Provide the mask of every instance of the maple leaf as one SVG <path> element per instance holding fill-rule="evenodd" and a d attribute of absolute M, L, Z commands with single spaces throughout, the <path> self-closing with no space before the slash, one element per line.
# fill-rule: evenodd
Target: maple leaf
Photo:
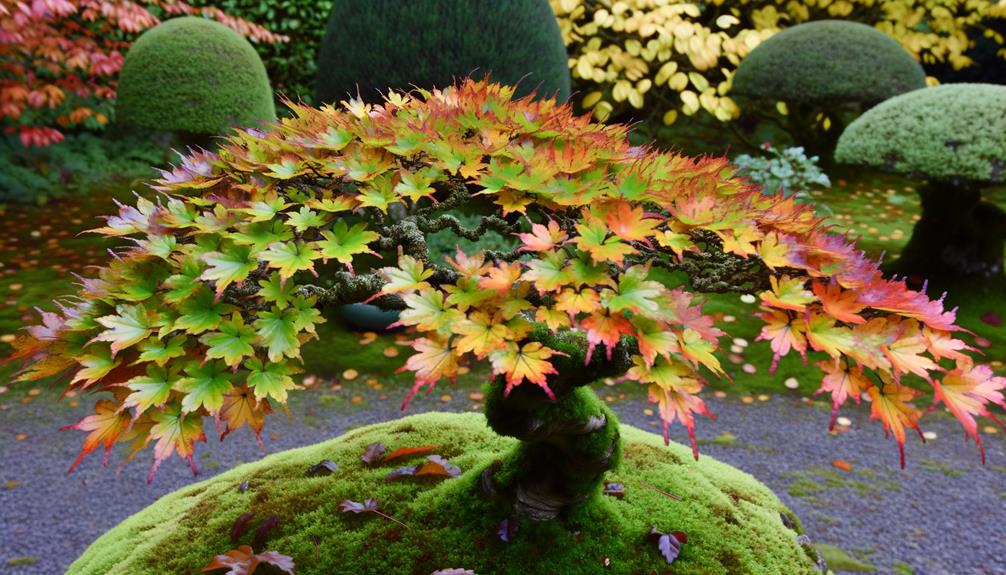
<path fill-rule="evenodd" d="M 288 215 L 287 223 L 299 233 L 303 233 L 312 228 L 319 228 L 326 224 L 327 218 L 311 209 L 307 206 L 302 206 L 298 211 Z"/>
<path fill-rule="evenodd" d="M 399 172 L 400 180 L 393 189 L 396 194 L 406 197 L 415 202 L 427 197 L 431 198 L 436 193 L 436 189 L 430 185 L 437 180 L 440 171 L 435 169 L 428 169 L 415 172 L 404 170 Z"/>
<path fill-rule="evenodd" d="M 921 414 L 918 410 L 908 403 L 916 394 L 912 389 L 892 382 L 884 385 L 882 389 L 877 386 L 871 386 L 867 390 L 872 400 L 871 405 L 871 419 L 880 419 L 884 427 L 885 435 L 893 435 L 899 446 L 900 462 L 901 469 L 905 466 L 904 444 L 905 440 L 905 426 L 914 429 L 921 435 L 918 425 L 918 420 Z"/>
<path fill-rule="evenodd" d="M 86 417 L 77 423 L 63 427 L 62 429 L 74 429 L 90 433 L 85 439 L 80 453 L 67 472 L 72 473 L 86 456 L 103 444 L 105 448 L 104 465 L 107 465 L 112 446 L 119 440 L 121 435 L 128 429 L 132 421 L 129 413 L 119 410 L 119 406 L 116 402 L 109 400 L 101 400 L 96 403 L 94 414 Z"/>
<path fill-rule="evenodd" d="M 223 320 L 223 316 L 234 310 L 233 306 L 220 302 L 215 301 L 213 294 L 204 289 L 183 302 L 178 309 L 180 315 L 173 321 L 172 328 L 184 330 L 190 335 L 197 335 L 209 330 L 215 330 Z"/>
<path fill-rule="evenodd" d="M 632 266 L 623 273 L 619 274 L 616 289 L 606 289 L 601 292 L 601 299 L 604 306 L 608 308 L 610 312 L 615 313 L 627 310 L 637 313 L 655 315 L 661 310 L 659 300 L 666 291 L 662 283 L 646 279 L 649 273 L 649 268 L 644 266 Z"/>
<path fill-rule="evenodd" d="M 277 242 L 270 245 L 268 249 L 258 254 L 258 259 L 267 263 L 269 267 L 278 269 L 281 279 L 287 279 L 299 271 L 309 271 L 316 276 L 313 260 L 318 259 L 320 255 L 313 245 L 303 242 Z"/>
<path fill-rule="evenodd" d="M 608 207 L 605 221 L 613 234 L 626 241 L 644 241 L 656 234 L 655 229 L 660 223 L 660 219 L 644 217 L 643 207 L 638 205 L 634 208 L 631 203 L 624 201 L 617 201 Z"/>
<path fill-rule="evenodd" d="M 606 346 L 607 357 L 610 361 L 612 352 L 623 334 L 632 334 L 633 330 L 632 326 L 622 314 L 611 315 L 601 312 L 595 312 L 581 322 L 581 327 L 587 331 L 588 348 L 586 359 L 586 363 L 590 362 L 594 348 L 600 343 Z"/>
<path fill-rule="evenodd" d="M 361 503 L 350 500 L 344 500 L 339 504 L 340 510 L 344 513 L 352 513 L 357 514 L 369 512 L 396 523 L 404 528 L 409 529 L 408 525 L 380 511 L 378 507 L 378 503 L 376 499 L 370 498 Z"/>
<path fill-rule="evenodd" d="M 484 312 L 475 312 L 468 317 L 452 324 L 452 330 L 461 337 L 456 340 L 452 344 L 459 353 L 473 353 L 480 359 L 485 357 L 490 353 L 506 345 L 507 337 L 510 333 L 506 325 L 496 321 Z"/>
<path fill-rule="evenodd" d="M 266 363 L 257 358 L 252 358 L 245 362 L 245 366 L 249 371 L 247 384 L 252 389 L 257 400 L 271 398 L 281 403 L 286 403 L 288 390 L 299 388 L 290 375 L 296 372 L 294 368 L 283 363 L 270 362 Z"/>
<path fill-rule="evenodd" d="M 929 358 L 919 355 L 927 350 L 927 342 L 922 336 L 918 322 L 912 319 L 902 322 L 900 334 L 897 339 L 890 343 L 883 351 L 891 363 L 896 377 L 903 373 L 913 373 L 925 379 L 930 380 L 929 372 L 940 368 Z"/>
<path fill-rule="evenodd" d="M 691 239 L 690 235 L 667 230 L 656 234 L 657 241 L 660 246 L 671 249 L 680 259 L 685 251 L 696 251 L 697 247 Z"/>
<path fill-rule="evenodd" d="M 775 373 L 780 358 L 788 354 L 794 348 L 803 358 L 806 364 L 806 352 L 807 346 L 805 322 L 802 318 L 793 318 L 789 312 L 783 310 L 772 310 L 757 315 L 767 324 L 762 329 L 756 341 L 766 340 L 770 341 L 770 346 L 774 354 L 769 373 Z"/>
<path fill-rule="evenodd" d="M 571 327 L 571 321 L 569 315 L 563 311 L 545 306 L 539 306 L 535 313 L 535 321 L 546 324 L 553 333 L 557 333 L 558 330 Z"/>
<path fill-rule="evenodd" d="M 617 236 L 609 236 L 609 230 L 603 221 L 594 217 L 589 217 L 586 221 L 576 224 L 576 229 L 579 235 L 575 241 L 577 248 L 589 254 L 592 260 L 596 263 L 610 262 L 621 265 L 626 255 L 635 254 L 637 250 L 624 242 Z"/>
<path fill-rule="evenodd" d="M 701 333 L 696 330 L 687 327 L 678 337 L 679 344 L 682 355 L 697 365 L 700 364 L 717 374 L 721 375 L 725 375 L 718 360 L 713 354 L 715 348 L 715 344 L 703 338 Z"/>
<path fill-rule="evenodd" d="M 141 342 L 138 347 L 141 353 L 134 364 L 150 362 L 156 363 L 159 366 L 163 366 L 173 359 L 184 356 L 186 353 L 184 346 L 187 338 L 183 335 L 177 335 L 166 341 L 159 338 L 154 338 Z"/>
<path fill-rule="evenodd" d="M 200 571 L 207 572 L 222 569 L 227 569 L 226 575 L 253 575 L 260 564 L 268 564 L 290 575 L 294 575 L 295 564 L 293 558 L 274 551 L 268 551 L 256 554 L 251 546 L 243 545 L 217 556 Z"/>
<path fill-rule="evenodd" d="M 203 364 L 192 364 L 184 370 L 186 375 L 177 382 L 177 388 L 181 391 L 186 393 L 182 400 L 182 407 L 184 412 L 190 412 L 195 411 L 202 407 L 212 414 L 218 413 L 223 404 L 224 395 L 231 390 L 233 386 L 225 366 L 215 361 L 209 361 Z"/>
<path fill-rule="evenodd" d="M 517 251 L 528 251 L 539 252 L 548 251 L 562 244 L 568 238 L 568 234 L 562 230 L 557 222 L 550 220 L 547 226 L 535 223 L 532 224 L 532 231 L 529 233 L 519 233 L 517 236 L 523 244 Z"/>
<path fill-rule="evenodd" d="M 434 273 L 432 269 L 426 269 L 422 262 L 408 255 L 400 255 L 397 267 L 387 267 L 380 270 L 386 281 L 381 290 L 380 294 L 391 294 L 418 290 L 430 287 L 429 283 L 425 280 L 431 277 Z"/>
<path fill-rule="evenodd" d="M 814 295 L 819 299 L 826 313 L 839 321 L 855 324 L 866 323 L 866 319 L 857 314 L 867 306 L 857 302 L 856 294 L 852 291 L 843 291 L 837 282 L 830 282 L 827 287 L 817 281 L 813 281 L 812 287 Z"/>
<path fill-rule="evenodd" d="M 260 342 L 266 346 L 270 361 L 276 362 L 281 361 L 284 356 L 293 358 L 299 356 L 299 342 L 297 338 L 298 329 L 297 324 L 297 313 L 292 310 L 281 310 L 275 307 L 271 310 L 260 312 L 254 323 Z"/>
<path fill-rule="evenodd" d="M 222 407 L 219 415 L 221 420 L 225 422 L 226 428 L 220 435 L 221 440 L 233 431 L 246 425 L 254 432 L 260 447 L 264 446 L 260 436 L 265 423 L 265 415 L 271 412 L 271 407 L 267 401 L 259 401 L 253 391 L 247 386 L 234 387 L 234 388 L 224 395 Z"/>
<path fill-rule="evenodd" d="M 394 451 L 383 456 L 380 462 L 387 462 L 397 459 L 406 458 L 418 455 L 424 455 L 434 450 L 435 446 L 428 446 L 414 447 L 404 446 L 394 450 Z"/>
<path fill-rule="evenodd" d="M 1006 386 L 1006 378 L 996 376 L 988 365 L 972 365 L 970 360 L 959 360 L 955 368 L 947 373 L 942 380 L 933 382 L 935 392 L 934 405 L 939 401 L 943 402 L 964 427 L 966 436 L 974 439 L 980 450 L 983 465 L 985 461 L 985 452 L 979 435 L 975 418 L 979 416 L 988 417 L 1006 429 L 1000 421 L 988 410 L 987 405 L 993 403 L 1006 408 L 1003 391 Z"/>
<path fill-rule="evenodd" d="M 258 282 L 261 288 L 257 294 L 266 302 L 276 304 L 281 308 L 285 308 L 293 298 L 297 290 L 297 286 L 292 282 L 284 282 L 277 272 L 272 272 L 268 279 Z"/>
<path fill-rule="evenodd" d="M 956 360 L 964 360 L 969 357 L 960 351 L 965 350 L 975 351 L 975 348 L 969 346 L 963 341 L 952 337 L 949 332 L 924 327 L 923 332 L 923 336 L 926 341 L 928 351 L 932 355 L 935 360 L 939 361 L 945 358 Z"/>
<path fill-rule="evenodd" d="M 810 312 L 806 320 L 806 337 L 815 351 L 823 351 L 836 358 L 843 354 L 848 353 L 857 345 L 852 331 L 848 328 L 836 325 L 835 319 L 819 313 Z"/>
<path fill-rule="evenodd" d="M 522 280 L 533 282 L 536 289 L 542 292 L 560 291 L 570 280 L 567 272 L 564 268 L 566 257 L 564 252 L 549 251 L 543 254 L 537 259 L 533 259 L 527 262 L 527 269 L 522 276 Z"/>
<path fill-rule="evenodd" d="M 455 285 L 443 285 L 443 289 L 450 294 L 447 298 L 447 303 L 456 306 L 462 313 L 472 307 L 477 307 L 487 300 L 496 296 L 497 292 L 493 290 L 483 289 L 479 287 L 479 282 L 469 277 L 460 277 Z"/>
<path fill-rule="evenodd" d="M 170 404 L 161 411 L 156 411 L 150 416 L 154 423 L 149 432 L 149 440 L 157 440 L 154 449 L 154 463 L 147 478 L 147 484 L 151 483 L 161 463 L 174 453 L 187 460 L 195 473 L 195 466 L 192 456 L 194 452 L 194 444 L 198 441 L 205 442 L 206 438 L 203 432 L 201 417 L 195 414 L 184 414 L 179 407 Z"/>
<path fill-rule="evenodd" d="M 554 355 L 563 355 L 539 342 L 528 342 L 521 347 L 516 343 L 510 342 L 502 349 L 494 351 L 489 355 L 494 374 L 504 374 L 506 382 L 505 394 L 509 394 L 512 388 L 526 380 L 541 387 L 550 398 L 554 400 L 554 395 L 548 386 L 547 381 L 547 375 L 557 373 L 556 369 L 548 360 Z"/>
<path fill-rule="evenodd" d="M 401 477 L 412 476 L 430 476 L 442 478 L 455 478 L 460 476 L 462 472 L 460 468 L 450 463 L 438 455 L 429 455 L 425 463 L 395 469 L 387 474 L 385 481 L 391 481 Z M 385 457 L 385 462 L 389 459 Z"/>
<path fill-rule="evenodd" d="M 177 366 L 170 369 L 154 365 L 148 365 L 146 369 L 146 375 L 133 377 L 126 383 L 126 387 L 133 391 L 125 399 L 122 404 L 123 409 L 136 408 L 134 419 L 151 407 L 162 407 L 169 399 L 172 389 L 179 379 Z"/>
<path fill-rule="evenodd" d="M 829 425 L 829 431 L 833 430 L 839 409 L 850 396 L 858 404 L 863 393 L 872 386 L 872 382 L 863 372 L 862 367 L 852 364 L 844 359 L 819 361 L 816 365 L 826 373 L 822 380 L 821 387 L 816 391 L 815 395 L 828 392 L 832 395 L 832 410 Z"/>
<path fill-rule="evenodd" d="M 104 377 L 121 364 L 121 360 L 112 357 L 109 349 L 97 349 L 95 353 L 86 354 L 76 358 L 76 360 L 83 368 L 77 371 L 71 381 L 71 384 L 82 380 L 85 388 Z"/>
<path fill-rule="evenodd" d="M 772 307 L 802 312 L 806 310 L 806 304 L 813 302 L 817 299 L 812 292 L 805 289 L 805 279 L 785 275 L 780 278 L 770 275 L 771 290 L 762 292 L 760 296 L 764 304 Z"/>
<path fill-rule="evenodd" d="M 516 262 L 508 263 L 500 262 L 487 270 L 488 277 L 484 277 L 479 280 L 479 287 L 484 289 L 495 290 L 500 293 L 510 290 L 516 282 L 520 279 L 522 272 L 521 262 Z"/>
<path fill-rule="evenodd" d="M 700 385 L 696 382 L 680 385 L 664 386 L 656 383 L 649 385 L 648 394 L 649 401 L 658 404 L 658 408 L 663 424 L 663 432 L 665 443 L 669 443 L 669 426 L 676 420 L 680 421 L 687 429 L 691 443 L 694 458 L 698 460 L 699 455 L 694 430 L 695 422 L 693 413 L 703 414 L 714 420 L 715 416 L 709 412 L 703 401 L 692 393 L 699 391 Z"/>
<path fill-rule="evenodd" d="M 658 355 L 668 359 L 675 353 L 680 351 L 676 334 L 661 323 L 641 316 L 631 318 L 640 353 L 648 366 L 652 366 Z"/>
<path fill-rule="evenodd" d="M 200 342 L 207 346 L 206 357 L 210 359 L 222 359 L 230 367 L 235 367 L 241 363 L 245 357 L 253 355 L 254 350 L 251 344 L 257 336 L 255 331 L 252 327 L 245 325 L 243 318 L 240 314 L 235 313 L 231 320 L 220 324 L 218 332 L 208 333 L 200 337 Z"/>
<path fill-rule="evenodd" d="M 116 306 L 116 315 L 109 315 L 96 318 L 96 321 L 107 329 L 95 337 L 92 341 L 103 341 L 111 343 L 110 349 L 113 358 L 118 351 L 131 346 L 145 339 L 151 335 L 153 328 L 157 326 L 157 314 L 149 311 L 142 305 L 123 305 Z"/>
<path fill-rule="evenodd" d="M 446 303 L 443 292 L 430 288 L 426 288 L 417 293 L 406 294 L 403 299 L 407 306 L 399 315 L 400 320 L 391 325 L 415 326 L 422 331 L 440 331 L 446 334 L 450 332 L 451 325 L 464 315 L 458 310 Z"/>
<path fill-rule="evenodd" d="M 449 264 L 460 274 L 467 277 L 466 279 L 482 276 L 486 269 L 485 262 L 485 256 L 483 252 L 479 252 L 472 254 L 467 254 L 458 247 L 454 258 L 445 257 Z"/>
<path fill-rule="evenodd" d="M 320 233 L 326 239 L 316 243 L 324 263 L 329 259 L 335 259 L 344 265 L 351 265 L 354 255 L 365 253 L 375 254 L 367 245 L 381 237 L 376 232 L 368 231 L 366 223 L 357 223 L 350 228 L 343 220 L 337 220 L 332 231 L 325 230 Z"/>
<path fill-rule="evenodd" d="M 442 377 L 453 379 L 456 375 L 459 367 L 454 349 L 446 341 L 432 338 L 420 338 L 412 341 L 412 347 L 417 353 L 409 357 L 405 365 L 399 371 L 408 370 L 416 373 L 417 383 L 426 384 L 437 381 Z M 404 400 L 407 402 L 412 393 Z"/>

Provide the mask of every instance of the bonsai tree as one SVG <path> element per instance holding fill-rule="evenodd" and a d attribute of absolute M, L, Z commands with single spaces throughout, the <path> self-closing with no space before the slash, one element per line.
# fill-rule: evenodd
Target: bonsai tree
<path fill-rule="evenodd" d="M 785 102 L 786 114 L 782 120 L 783 127 L 812 155 L 818 155 L 825 162 L 831 162 L 835 145 L 847 119 L 872 106 L 896 95 L 926 86 L 925 74 L 920 64 L 896 41 L 877 29 L 861 23 L 837 20 L 821 20 L 797 25 L 782 31 L 757 46 L 741 63 L 732 79 L 732 94 L 751 103 L 773 106 L 778 102 Z"/>
<path fill-rule="evenodd" d="M 606 377 L 644 384 L 667 429 L 675 420 L 687 428 L 696 459 L 695 418 L 710 413 L 699 394 L 706 374 L 723 374 L 716 352 L 721 333 L 695 293 L 759 293 L 765 338 L 777 355 L 821 351 L 822 391 L 831 394 L 835 410 L 868 394 L 873 415 L 896 440 L 903 459 L 906 429 L 917 429 L 922 412 L 911 404 L 920 383 L 959 418 L 967 436 L 981 445 L 975 417 L 992 416 L 989 403 L 1003 404 L 1005 380 L 967 356 L 951 311 L 901 282 L 887 279 L 851 243 L 828 233 L 811 209 L 779 194 L 765 195 L 739 178 L 724 158 L 695 159 L 629 145 L 626 127 L 597 125 L 550 100 L 513 99 L 513 88 L 468 81 L 447 90 L 390 95 L 382 106 L 348 102 L 343 109 L 294 107 L 295 116 L 266 131 L 241 131 L 215 152 L 193 152 L 152 184 L 163 196 L 123 207 L 97 232 L 133 240 L 70 300 L 15 342 L 15 357 L 28 361 L 19 378 L 25 381 L 68 372 L 70 389 L 108 392 L 92 414 L 74 426 L 89 433 L 74 467 L 91 451 L 128 441 L 131 456 L 154 443 L 151 477 L 174 454 L 192 464 L 196 442 L 204 441 L 202 416 L 214 416 L 225 435 L 245 425 L 260 434 L 266 415 L 295 389 L 301 346 L 314 336 L 322 305 L 367 301 L 401 311 L 400 322 L 415 329 L 414 353 L 403 367 L 416 375 L 410 395 L 456 377 L 465 364 L 487 362 L 493 374 L 484 408 L 489 428 L 513 442 L 483 441 L 497 461 L 471 458 L 467 480 L 450 489 L 456 510 L 428 499 L 452 549 L 470 549 L 465 519 L 500 522 L 501 538 L 513 540 L 516 520 L 557 543 L 558 557 L 579 539 L 557 527 L 536 531 L 534 525 L 575 518 L 618 551 L 619 570 L 642 564 L 632 543 L 606 531 L 609 507 L 598 501 L 603 477 L 619 463 L 623 444 L 616 417 L 589 386 Z M 763 510 L 774 499 L 726 476 L 726 469 L 687 467 L 678 447 L 666 453 L 627 429 L 634 448 L 626 466 L 676 475 L 682 490 L 717 484 L 718 496 L 675 511 L 679 522 L 696 513 L 759 535 L 757 543 L 735 530 L 706 535 L 704 545 L 721 546 L 721 555 L 697 558 L 690 572 L 810 571 L 813 563 Z M 179 536 L 187 549 L 209 522 L 216 545 L 226 536 L 215 513 L 241 506 L 235 471 L 224 484 L 181 493 L 173 501 L 188 508 L 199 494 L 221 498 L 186 519 Z M 425 236 L 446 229 L 471 240 L 492 228 L 521 240 L 511 251 L 457 252 L 447 266 L 430 261 Z M 472 424 L 436 421 L 380 428 L 387 437 L 431 429 L 444 436 L 473 437 Z M 161 537 L 165 517 L 157 513 L 122 524 L 129 537 Z M 472 228 L 442 213 L 480 201 L 492 209 Z M 301 471 L 282 498 L 292 506 L 314 492 Z M 687 284 L 671 287 L 654 280 L 657 268 L 685 272 Z M 133 562 L 172 561 L 158 545 Z M 349 450 L 376 435 L 355 431 Z M 314 450 L 275 460 L 302 463 Z M 496 515 L 482 507 L 485 497 L 497 502 Z M 413 501 L 411 492 L 395 491 L 398 501 Z M 262 490 L 267 475 L 249 471 Z M 363 485 L 348 478 L 331 489 Z M 511 572 L 540 552 L 505 567 Z M 91 555 L 104 570 L 111 559 Z M 781 542 L 766 549 L 762 537 Z M 746 503 L 724 510 L 730 499 Z"/>
<path fill-rule="evenodd" d="M 988 279 L 1002 276 L 1004 247 L 1006 240 L 1006 214 L 999 207 L 981 200 L 981 189 L 1006 181 L 1006 87 L 986 84 L 952 84 L 910 92 L 882 103 L 851 124 L 841 136 L 835 158 L 846 163 L 877 167 L 926 180 L 918 190 L 921 200 L 922 213 L 904 250 L 891 269 L 896 272 L 940 279 L 969 278 Z"/>
<path fill-rule="evenodd" d="M 464 77 L 489 75 L 496 82 L 518 86 L 517 95 L 525 95 L 532 92 L 564 101 L 571 92 L 566 50 L 557 23 L 547 0 L 472 0 L 461 3 L 448 0 L 373 0 L 366 2 L 334 0 L 325 35 L 318 49 L 316 104 L 335 102 L 357 96 L 368 102 L 380 102 L 387 89 L 443 88 Z"/>
<path fill-rule="evenodd" d="M 119 122 L 148 128 L 202 135 L 216 135 L 234 127 L 247 127 L 276 119 L 270 84 L 262 62 L 250 43 L 228 27 L 205 18 L 192 16 L 170 19 L 143 33 L 127 53 L 120 76 L 116 112 Z"/>

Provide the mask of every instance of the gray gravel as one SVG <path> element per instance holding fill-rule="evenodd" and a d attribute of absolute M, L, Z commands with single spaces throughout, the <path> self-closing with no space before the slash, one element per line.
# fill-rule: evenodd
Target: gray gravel
<path fill-rule="evenodd" d="M 851 430 L 833 437 L 826 432 L 828 411 L 809 406 L 792 397 L 782 396 L 748 406 L 731 399 L 707 401 L 719 421 L 699 421 L 701 452 L 737 466 L 764 481 L 798 514 L 813 542 L 833 544 L 869 560 L 882 573 L 897 573 L 895 562 L 910 566 L 916 575 L 1006 575 L 1006 444 L 1003 433 L 987 438 L 988 465 L 981 467 L 977 448 L 963 442 L 960 427 L 947 417 L 929 417 L 928 429 L 939 436 L 924 446 L 915 438 L 909 441 L 907 469 L 899 470 L 896 444 L 884 438 L 878 423 L 868 422 L 868 409 L 850 409 Z M 348 386 L 340 392 L 305 391 L 294 395 L 292 422 L 279 415 L 268 422 L 264 436 L 267 448 L 262 452 L 247 429 L 233 435 L 222 446 L 207 422 L 208 443 L 196 452 L 202 476 L 193 478 L 186 465 L 175 459 L 162 466 L 152 486 L 145 483 L 150 453 L 143 453 L 115 480 L 116 453 L 108 469 L 101 469 L 101 456 L 96 452 L 70 476 L 64 472 L 79 450 L 80 432 L 57 432 L 58 426 L 86 415 L 84 405 L 74 409 L 40 398 L 27 405 L 8 402 L 9 409 L 0 413 L 0 483 L 17 482 L 16 488 L 0 488 L 0 573 L 15 575 L 59 574 L 100 534 L 171 490 L 265 455 L 338 435 L 353 427 L 401 416 L 395 391 L 376 392 L 362 386 Z M 645 403 L 637 398 L 613 403 L 625 423 L 656 431 L 656 417 L 644 415 Z M 440 402 L 439 394 L 415 400 L 409 410 L 471 410 L 466 391 L 456 390 L 452 402 Z M 849 473 L 831 467 L 834 459 L 844 459 L 854 466 Z M 736 442 L 714 440 L 726 430 L 736 436 Z M 687 442 L 683 429 L 674 429 L 673 439 Z M 366 399 L 360 407 L 350 404 L 352 394 Z M 34 564 L 10 565 L 20 559 L 36 560 Z M 331 397 L 325 404 L 317 400 L 323 393 Z M 21 432 L 29 436 L 21 442 L 14 437 Z"/>

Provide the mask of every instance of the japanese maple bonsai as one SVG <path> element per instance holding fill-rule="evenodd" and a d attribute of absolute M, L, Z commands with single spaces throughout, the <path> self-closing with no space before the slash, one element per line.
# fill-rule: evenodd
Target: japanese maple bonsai
<path fill-rule="evenodd" d="M 192 463 L 195 443 L 204 440 L 202 416 L 213 415 L 227 433 L 246 424 L 259 434 L 266 415 L 295 388 L 301 345 L 314 336 L 322 305 L 367 301 L 402 312 L 400 322 L 418 332 L 405 367 L 416 375 L 412 393 L 456 376 L 465 363 L 487 359 L 494 375 L 485 404 L 485 419 L 495 433 L 518 440 L 477 440 L 499 458 L 477 458 L 451 491 L 450 506 L 435 511 L 444 546 L 493 572 L 526 572 L 533 555 L 501 565 L 493 550 L 470 551 L 465 518 L 502 526 L 474 541 L 545 537 L 554 544 L 553 557 L 565 557 L 580 544 L 600 555 L 567 571 L 587 573 L 610 561 L 618 573 L 650 568 L 654 559 L 634 547 L 643 540 L 598 519 L 615 513 L 599 499 L 601 482 L 622 458 L 622 432 L 634 446 L 624 463 L 634 474 L 667 469 L 661 477 L 682 487 L 716 483 L 718 496 L 697 495 L 682 507 L 639 518 L 641 536 L 659 516 L 685 522 L 703 512 L 756 536 L 701 536 L 680 572 L 758 572 L 781 562 L 787 572 L 810 572 L 816 564 L 778 518 L 781 505 L 764 491 L 733 487 L 725 468 L 684 463 L 676 446 L 662 450 L 623 427 L 588 385 L 606 377 L 645 384 L 666 428 L 677 419 L 688 429 L 695 458 L 694 415 L 710 413 L 697 394 L 704 384 L 700 370 L 723 373 L 715 354 L 721 333 L 692 292 L 760 294 L 764 331 L 776 355 L 822 351 L 823 391 L 830 392 L 835 409 L 868 393 L 874 414 L 903 449 L 906 428 L 918 429 L 914 386 L 924 380 L 980 446 L 975 416 L 990 415 L 988 403 L 1003 404 L 1004 380 L 965 355 L 953 312 L 899 281 L 888 280 L 845 239 L 829 234 L 810 208 L 780 195 L 765 195 L 736 177 L 725 158 L 695 159 L 629 145 L 626 127 L 597 125 L 550 100 L 512 99 L 513 88 L 470 81 L 442 91 L 391 94 L 382 106 L 350 101 L 341 110 L 300 108 L 270 131 L 242 131 L 216 152 L 194 152 L 152 185 L 164 195 L 123 208 L 98 232 L 134 240 L 79 291 L 15 343 L 15 357 L 27 360 L 21 380 L 71 373 L 70 388 L 110 393 L 76 428 L 90 432 L 77 463 L 91 451 L 130 441 L 135 451 L 155 442 L 153 469 L 175 453 Z M 135 516 L 110 534 L 77 572 L 111 572 L 123 541 L 153 540 L 174 528 L 188 550 L 197 537 L 219 547 L 227 536 L 216 513 L 237 513 L 240 475 L 258 489 L 286 477 L 281 496 L 317 512 L 336 503 L 319 497 L 326 490 L 358 487 L 358 475 L 320 485 L 288 472 L 321 447 L 232 472 L 197 488 L 182 490 L 159 509 Z M 448 266 L 429 261 L 425 236 L 444 228 L 472 240 L 489 228 L 518 236 L 520 245 L 508 252 L 458 253 Z M 434 423 L 385 424 L 378 430 L 390 439 L 419 430 L 450 437 L 473 437 L 470 425 L 437 418 Z M 178 557 L 132 550 L 122 572 L 163 571 L 170 565 L 198 568 L 189 550 Z M 487 202 L 494 210 L 471 229 L 440 213 L 474 202 Z M 369 473 L 357 459 L 371 429 L 323 449 L 358 461 L 346 473 Z M 316 539 L 314 571 L 331 572 L 340 560 L 373 565 L 359 547 L 320 562 Z M 305 558 L 312 554 L 307 531 L 294 527 L 285 541 Z M 653 279 L 654 268 L 685 272 L 688 284 L 672 288 Z M 165 509 L 195 509 L 178 525 L 163 523 Z M 439 551 L 426 547 L 410 556 L 423 568 Z M 737 545 L 717 555 L 702 556 L 702 545 Z M 415 492 L 395 491 L 396 500 L 410 506 Z M 391 547 L 408 535 L 380 532 Z M 593 548 L 591 536 L 613 547 Z"/>
<path fill-rule="evenodd" d="M 890 267 L 889 271 L 947 282 L 955 280 L 976 281 L 1003 280 L 1003 257 L 1006 244 L 1006 213 L 999 207 L 982 199 L 982 192 L 990 187 L 1006 183 L 1006 87 L 988 84 L 951 84 L 914 91 L 891 99 L 875 107 L 851 124 L 841 136 L 836 153 L 837 160 L 846 163 L 875 167 L 921 179 L 923 184 L 918 188 L 923 212 L 899 258 Z"/>

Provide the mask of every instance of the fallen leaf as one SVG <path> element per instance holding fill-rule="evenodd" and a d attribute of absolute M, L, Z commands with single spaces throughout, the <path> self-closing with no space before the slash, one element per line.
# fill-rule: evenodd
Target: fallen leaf
<path fill-rule="evenodd" d="M 261 548 L 262 547 L 269 532 L 270 531 L 277 527 L 281 520 L 278 515 L 272 515 L 263 522 L 256 531 L 253 541 L 253 547 Z"/>
<path fill-rule="evenodd" d="M 368 445 L 363 455 L 361 455 L 361 460 L 368 465 L 372 465 L 380 462 L 383 460 L 385 453 L 385 447 L 383 443 L 377 442 Z"/>
<path fill-rule="evenodd" d="M 508 518 L 500 522 L 497 532 L 500 539 L 506 543 L 510 543 L 514 536 L 518 530 L 518 523 L 516 519 Z"/>
<path fill-rule="evenodd" d="M 231 530 L 231 542 L 236 544 L 247 529 L 249 521 L 254 517 L 255 513 L 254 511 L 249 511 L 236 518 Z"/>
<path fill-rule="evenodd" d="M 338 470 L 338 465 L 330 460 L 324 460 L 308 468 L 307 475 L 311 476 L 316 475 L 330 475 Z"/>
<path fill-rule="evenodd" d="M 449 568 L 432 572 L 430 575 L 478 575 L 472 570 L 460 568 Z"/>
<path fill-rule="evenodd" d="M 836 459 L 831 462 L 832 466 L 838 469 L 848 472 L 852 471 L 852 465 L 848 461 L 841 459 Z"/>
<path fill-rule="evenodd" d="M 648 541 L 656 544 L 661 554 L 665 559 L 668 564 L 672 564 L 680 554 L 681 548 L 687 541 L 687 535 L 680 531 L 676 531 L 669 533 L 664 533 L 653 527 L 647 536 Z"/>
<path fill-rule="evenodd" d="M 1003 321 L 1001 317 L 996 311 L 990 311 L 985 313 L 980 316 L 981 321 L 987 324 L 995 327 L 999 327 L 1003 325 Z"/>
<path fill-rule="evenodd" d="M 226 575 L 252 575 L 260 564 L 269 564 L 289 574 L 294 575 L 294 562 L 292 558 L 274 551 L 268 551 L 256 555 L 251 546 L 243 545 L 217 557 L 201 570 L 205 572 L 221 569 L 228 569 Z"/>
<path fill-rule="evenodd" d="M 385 456 L 382 461 L 387 462 L 396 459 L 428 453 L 434 450 L 435 446 L 424 446 L 420 447 L 403 447 L 399 448 Z"/>
<path fill-rule="evenodd" d="M 625 492 L 624 485 L 621 483 L 604 481 L 603 494 L 621 499 L 625 497 Z"/>

